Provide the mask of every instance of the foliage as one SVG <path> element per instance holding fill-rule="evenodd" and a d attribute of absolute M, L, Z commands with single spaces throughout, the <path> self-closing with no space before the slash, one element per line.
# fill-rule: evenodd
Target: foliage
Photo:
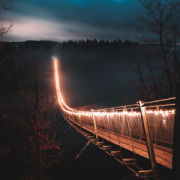
<path fill-rule="evenodd" d="M 59 111 L 59 107 L 55 108 L 55 104 L 57 99 L 56 90 L 51 86 L 47 83 L 52 83 L 52 78 L 54 77 L 54 73 L 52 61 L 50 62 L 44 62 L 44 60 L 40 58 L 40 56 L 37 51 L 30 51 L 28 57 L 28 58 L 22 60 L 15 58 L 8 63 L 6 63 L 6 70 L 5 77 L 9 83 L 9 88 L 13 88 L 14 91 L 11 90 L 11 95 L 14 103 L 10 113 L 11 117 L 10 122 L 12 128 L 16 128 L 19 133 L 21 134 L 20 145 L 17 150 L 16 155 L 20 157 L 25 159 L 27 164 L 33 165 L 33 169 L 39 172 L 39 179 L 43 179 L 43 174 L 45 169 L 49 169 L 52 165 L 58 163 L 64 150 L 59 148 L 62 143 L 62 140 L 57 141 L 56 136 L 60 129 L 61 125 L 61 115 Z"/>

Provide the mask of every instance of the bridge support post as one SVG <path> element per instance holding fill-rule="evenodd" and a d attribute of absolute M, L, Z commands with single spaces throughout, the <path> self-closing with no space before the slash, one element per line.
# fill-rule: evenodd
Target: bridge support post
<path fill-rule="evenodd" d="M 95 118 L 93 109 L 90 111 L 92 112 L 92 116 L 94 124 L 94 128 L 96 137 L 96 140 L 98 140 L 98 137 L 97 126 Z"/>
<path fill-rule="evenodd" d="M 124 131 L 125 123 L 125 114 L 123 114 L 122 121 L 121 135 L 124 135 Z M 126 106 L 123 106 L 123 111 L 127 110 L 126 109 Z"/>
<path fill-rule="evenodd" d="M 115 108 L 112 108 L 113 118 L 113 123 L 114 121 L 113 126 L 113 131 L 116 130 L 117 132 L 117 126 L 116 123 L 117 125 L 116 120 L 118 119 L 115 118 L 114 109 Z"/>
<path fill-rule="evenodd" d="M 173 153 L 172 168 L 173 176 L 173 180 L 179 180 L 180 178 L 180 148 L 179 144 L 180 140 L 180 81 L 178 82 L 176 82 L 176 108 L 175 115 L 174 128 L 174 132 L 173 149 Z"/>
<path fill-rule="evenodd" d="M 74 114 L 72 114 L 72 119 L 74 123 Z"/>
<path fill-rule="evenodd" d="M 150 159 L 153 172 L 156 175 L 158 175 L 158 170 L 156 162 L 155 157 L 153 146 L 151 138 L 150 131 L 146 115 L 146 107 L 142 107 L 142 105 L 143 105 L 141 101 L 139 101 L 139 105 L 141 110 L 141 116 L 144 132 L 146 141 L 149 157 Z"/>
<path fill-rule="evenodd" d="M 82 129 L 82 120 L 79 112 L 79 116 L 80 126 Z"/>

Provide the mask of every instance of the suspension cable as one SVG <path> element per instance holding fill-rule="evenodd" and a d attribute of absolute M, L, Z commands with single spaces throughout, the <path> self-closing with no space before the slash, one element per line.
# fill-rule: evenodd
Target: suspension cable
<path fill-rule="evenodd" d="M 125 180 L 131 178 L 129 177 L 138 176 L 135 174 L 132 175 L 127 177 L 120 180 Z"/>
<path fill-rule="evenodd" d="M 68 167 L 65 171 L 66 174 L 67 171 L 72 165 L 75 161 L 76 160 L 78 159 L 80 155 L 90 143 L 92 141 L 90 140 L 89 140 L 84 147 L 80 152 L 78 155 L 76 155 L 75 159 L 73 161 Z"/>
<path fill-rule="evenodd" d="M 150 108 L 160 106 L 174 106 L 176 104 L 174 103 L 170 104 L 159 105 L 149 106 L 145 106 L 146 108 Z"/>
<path fill-rule="evenodd" d="M 176 99 L 176 97 L 170 97 L 172 98 L 162 99 L 153 101 L 145 102 L 142 103 L 146 104 L 156 102 L 164 101 L 169 100 Z"/>

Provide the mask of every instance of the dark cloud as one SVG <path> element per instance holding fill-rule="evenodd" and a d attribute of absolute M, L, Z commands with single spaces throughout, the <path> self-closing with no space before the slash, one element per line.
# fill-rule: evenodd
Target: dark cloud
<path fill-rule="evenodd" d="M 41 35 L 49 36 L 49 38 L 58 37 L 58 42 L 62 38 L 62 34 L 65 34 L 62 40 L 69 39 L 79 39 L 94 38 L 101 39 L 101 38 L 110 40 L 114 39 L 121 38 L 123 41 L 127 39 L 131 40 L 135 40 L 135 35 L 138 33 L 129 26 L 133 25 L 135 21 L 135 13 L 138 12 L 144 13 L 141 4 L 136 0 L 85 0 L 60 0 L 62 1 L 54 0 L 48 0 L 42 1 L 29 0 L 25 1 L 21 0 L 16 0 L 14 3 L 13 10 L 8 14 L 6 14 L 8 21 L 14 22 L 15 27 L 17 22 L 23 26 L 23 23 L 31 23 L 35 20 L 43 21 L 43 26 L 47 25 L 47 27 L 52 26 L 52 29 L 55 29 L 53 33 L 49 35 L 43 27 Z M 18 34 L 20 32 L 14 32 L 14 36 Z M 50 21 L 52 25 L 49 25 Z M 13 30 L 17 31 L 16 29 Z"/>

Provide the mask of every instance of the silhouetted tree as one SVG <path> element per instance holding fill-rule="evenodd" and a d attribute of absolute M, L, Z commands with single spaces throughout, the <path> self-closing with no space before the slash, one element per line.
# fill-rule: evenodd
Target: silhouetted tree
<path fill-rule="evenodd" d="M 26 45 L 23 47 L 26 49 L 28 49 L 28 46 Z"/>
<path fill-rule="evenodd" d="M 91 49 L 92 48 L 113 47 L 117 47 L 123 45 L 120 39 L 118 40 L 119 41 L 115 40 L 111 42 L 110 42 L 107 40 L 102 39 L 98 42 L 95 38 L 94 40 L 87 39 L 86 41 L 82 40 L 77 41 L 73 41 L 71 40 L 67 42 L 63 42 L 61 47 L 62 49 L 69 48 L 79 48 L 79 47 L 83 48 L 87 48 Z M 125 41 L 125 45 L 140 45 L 137 43 L 135 43 L 127 41 L 126 43 Z"/>
<path fill-rule="evenodd" d="M 179 29 L 177 25 L 178 21 L 177 16 L 178 18 L 178 12 L 176 8 L 170 3 L 162 3 L 161 0 L 139 0 L 140 2 L 147 11 L 146 15 L 135 14 L 138 22 L 134 28 L 143 35 L 141 37 L 137 37 L 139 41 L 146 43 L 153 44 L 160 44 L 160 47 L 153 49 L 154 54 L 157 58 L 161 60 L 162 63 L 159 69 L 165 76 L 164 77 L 166 85 L 168 92 L 167 96 L 174 97 L 175 89 L 175 83 L 178 78 L 179 80 L 180 69 L 180 65 L 178 53 L 179 48 L 177 44 L 180 38 Z"/>
<path fill-rule="evenodd" d="M 61 46 L 62 49 L 66 48 L 66 44 L 63 40 L 63 42 Z"/>
<path fill-rule="evenodd" d="M 147 100 L 163 98 L 171 97 L 175 95 L 175 84 L 178 79 L 180 79 L 180 69 L 179 50 L 180 50 L 178 45 L 180 36 L 179 29 L 177 25 L 178 21 L 178 11 L 171 3 L 165 2 L 163 3 L 159 0 L 139 0 L 140 2 L 147 11 L 145 15 L 136 14 L 137 22 L 134 28 L 142 35 L 136 38 L 143 43 L 152 44 L 155 46 L 147 46 L 147 48 L 143 47 L 138 53 L 131 53 L 132 61 L 130 65 L 123 70 L 126 71 L 134 72 L 139 75 L 140 79 L 134 79 L 135 76 L 129 81 L 133 88 L 139 88 L 139 93 L 141 100 Z M 124 43 L 128 44 L 130 42 L 126 41 Z M 129 56 L 131 54 L 128 52 Z M 158 46 L 154 45 L 158 44 Z M 136 60 L 139 59 L 139 61 Z"/>
<path fill-rule="evenodd" d="M 125 40 L 123 43 L 123 45 L 129 45 L 130 44 L 129 40 Z"/>
<path fill-rule="evenodd" d="M 23 46 L 21 45 L 19 47 L 21 51 L 23 48 Z"/>
<path fill-rule="evenodd" d="M 97 39 L 93 39 L 95 40 L 93 41 L 94 45 L 97 45 L 98 43 Z"/>
<path fill-rule="evenodd" d="M 4 48 L 4 42 L 3 38 L 5 34 L 9 32 L 12 27 L 12 25 L 11 23 L 9 27 L 4 27 L 2 23 L 1 22 L 0 31 L 0 56 L 2 52 L 3 54 Z M 2 2 L 0 2 L 0 9 L 9 10 L 13 9 L 12 8 L 12 4 L 8 5 L 10 4 L 6 4 L 9 2 L 5 0 L 2 4 Z M 7 58 L 4 59 L 0 58 L 0 70 L 2 65 L 2 64 Z M 3 18 L 1 17 L 0 17 L 1 20 Z M 5 56 L 9 56 L 8 54 Z M 12 3 L 13 0 L 11 0 Z"/>
<path fill-rule="evenodd" d="M 112 43 L 113 48 L 114 47 L 117 47 L 118 43 L 117 40 L 114 40 Z"/>
<path fill-rule="evenodd" d="M 50 50 L 50 45 L 48 43 L 45 47 L 45 50 Z"/>
<path fill-rule="evenodd" d="M 119 38 L 118 42 L 118 46 L 121 46 L 122 44 L 122 42 Z"/>
<path fill-rule="evenodd" d="M 9 27 L 5 27 L 4 28 L 3 23 L 0 23 L 0 83 L 0 90 L 6 86 L 7 84 L 7 83 L 4 79 L 4 74 L 1 74 L 4 72 L 5 68 L 4 64 L 5 64 L 7 60 L 8 60 L 12 57 L 13 53 L 13 48 L 11 44 L 6 42 L 4 42 L 4 35 L 8 33 L 11 29 L 12 28 L 12 24 L 9 25 Z M 5 135 L 1 134 L 0 149 L 0 159 L 5 158 L 9 153 L 11 148 L 7 147 L 7 143 L 3 143 L 4 137 L 4 136 Z M 2 134 L 2 128 L 5 129 L 3 126 L 3 125 L 7 125 L 6 122 L 5 117 L 6 119 L 4 112 L 4 104 L 3 106 L 0 98 L 0 124 L 1 132 Z M 12 8 L 12 2 L 13 0 L 9 2 L 5 0 L 4 2 L 0 1 L 0 12 L 3 8 L 3 10 L 9 10 L 9 12 Z M 4 18 L 2 17 L 0 17 L 0 21 Z M 0 177 L 2 173 L 0 170 Z"/>
<path fill-rule="evenodd" d="M 108 47 L 110 43 L 109 42 L 107 39 L 105 42 L 105 46 Z"/>
<path fill-rule="evenodd" d="M 53 66 L 52 62 L 48 63 L 44 63 L 39 57 L 37 53 L 29 55 L 29 61 L 14 60 L 14 63 L 9 67 L 11 71 L 7 73 L 7 79 L 12 83 L 15 92 L 14 101 L 16 102 L 14 108 L 13 112 L 16 118 L 13 119 L 14 124 L 18 124 L 19 128 L 22 133 L 21 148 L 19 148 L 19 154 L 24 156 L 27 160 L 28 163 L 33 163 L 39 172 L 39 179 L 42 180 L 44 176 L 43 173 L 44 169 L 48 169 L 53 163 L 58 163 L 58 157 L 62 154 L 62 150 L 60 150 L 60 141 L 55 141 L 55 137 L 60 128 L 59 120 L 53 118 L 56 113 L 53 108 L 54 104 L 57 99 L 57 95 L 55 89 L 53 90 L 49 89 L 45 82 L 49 78 L 53 78 L 54 76 Z"/>

